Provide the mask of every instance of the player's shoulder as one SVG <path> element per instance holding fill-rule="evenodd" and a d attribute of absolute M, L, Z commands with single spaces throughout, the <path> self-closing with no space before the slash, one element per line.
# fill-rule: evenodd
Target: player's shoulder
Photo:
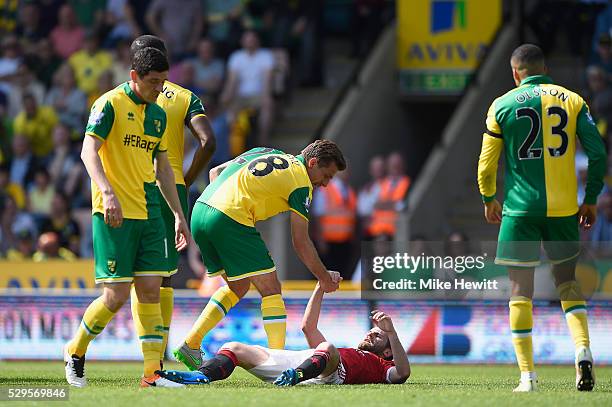
<path fill-rule="evenodd" d="M 164 82 L 164 89 L 162 93 L 166 98 L 170 99 L 175 98 L 186 99 L 190 99 L 193 94 L 191 91 L 179 85 L 169 81 Z"/>
<path fill-rule="evenodd" d="M 124 90 L 124 86 L 126 86 L 126 83 L 123 83 L 112 89 L 108 91 L 96 99 L 92 105 L 92 108 L 100 109 L 107 105 L 107 101 L 113 107 L 117 104 L 124 100 L 128 97 Z"/>
<path fill-rule="evenodd" d="M 548 92 L 551 96 L 556 97 L 564 102 L 569 102 L 577 108 L 579 109 L 584 105 L 584 100 L 578 93 L 558 84 L 547 84 Z"/>

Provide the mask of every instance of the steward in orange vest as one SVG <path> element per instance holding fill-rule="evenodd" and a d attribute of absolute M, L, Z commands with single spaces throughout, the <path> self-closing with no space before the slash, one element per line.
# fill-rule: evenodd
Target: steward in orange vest
<path fill-rule="evenodd" d="M 407 175 L 400 176 L 388 176 L 382 181 L 378 199 L 371 217 L 371 221 L 368 230 L 370 237 L 375 237 L 383 235 L 393 237 L 396 232 L 396 227 L 397 215 L 409 188 L 411 181 Z"/>
<path fill-rule="evenodd" d="M 350 278 L 353 268 L 352 260 L 356 231 L 356 195 L 353 189 L 339 176 L 331 181 L 326 188 L 318 188 L 313 203 L 313 214 L 318 218 L 316 223 L 318 237 L 317 241 L 323 262 L 328 269 L 340 272 L 344 279 Z"/>

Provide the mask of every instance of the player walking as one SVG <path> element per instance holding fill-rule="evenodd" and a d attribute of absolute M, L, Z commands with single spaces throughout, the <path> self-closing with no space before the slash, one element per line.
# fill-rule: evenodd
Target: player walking
<path fill-rule="evenodd" d="M 290 217 L 293 245 L 299 257 L 320 282 L 324 291 L 329 292 L 336 290 L 340 279 L 338 273 L 330 274 L 321 261 L 308 234 L 308 219 L 313 187 L 326 186 L 337 172 L 346 168 L 344 157 L 335 143 L 325 140 L 318 140 L 304 148 L 301 155 L 295 156 L 270 148 L 255 148 L 211 170 L 211 183 L 199 198 L 194 208 L 191 223 L 194 239 L 198 245 L 210 276 L 223 275 L 228 284 L 216 291 L 187 336 L 183 345 L 174 352 L 175 357 L 192 370 L 199 368 L 202 361 L 200 350 L 202 339 L 246 293 L 252 282 L 262 297 L 261 309 L 269 348 L 284 349 L 286 328 L 286 311 L 275 266 L 266 246 L 255 226 L 255 222 L 267 219 L 282 212 L 291 211 Z"/>
<path fill-rule="evenodd" d="M 207 164 L 214 153 L 216 140 L 208 120 L 205 115 L 205 110 L 199 98 L 190 91 L 166 80 L 156 102 L 165 112 L 167 117 L 167 156 L 173 172 L 176 184 L 176 188 L 183 212 L 187 218 L 189 213 L 188 202 L 188 188 Z M 166 231 L 165 240 L 168 255 L 167 276 L 163 278 L 160 290 L 160 304 L 163 322 L 163 341 L 160 353 L 160 360 L 164 359 L 173 310 L 174 293 L 170 283 L 170 276 L 175 274 L 178 269 L 179 252 L 173 247 L 174 216 L 171 208 L 162 200 L 161 205 L 161 212 Z M 187 172 L 183 175 L 184 143 L 184 126 L 188 126 L 193 136 L 199 141 L 200 145 Z M 167 51 L 163 40 L 153 35 L 144 35 L 135 39 L 131 45 L 131 52 L 132 56 L 145 47 L 152 47 L 167 55 Z M 142 325 L 137 310 L 139 301 L 134 289 L 131 295 L 132 314 L 136 326 Z"/>
<path fill-rule="evenodd" d="M 509 303 L 511 327 L 514 347 L 521 374 L 520 385 L 514 390 L 521 392 L 536 390 L 537 379 L 534 367 L 532 339 L 532 307 L 534 267 L 538 265 L 541 241 L 553 265 L 552 271 L 568 326 L 575 344 L 576 386 L 579 391 L 590 391 L 594 388 L 593 361 L 590 349 L 585 301 L 575 279 L 575 267 L 579 252 L 579 225 L 588 230 L 595 222 L 597 196 L 601 190 L 606 169 L 606 153 L 604 145 L 584 100 L 577 94 L 553 83 L 546 74 L 547 70 L 542 50 L 535 45 L 523 44 L 514 51 L 510 60 L 513 75 L 517 88 L 494 100 L 488 112 L 478 170 L 478 182 L 484 205 L 484 212 L 487 222 L 496 224 L 501 222 L 496 259 L 497 264 L 507 265 L 512 287 L 512 296 Z M 575 169 L 576 135 L 588 156 L 588 178 L 584 202 L 578 208 Z M 495 198 L 497 165 L 503 147 L 505 150 L 506 171 L 505 178 L 505 198 L 503 210 Z"/>
<path fill-rule="evenodd" d="M 167 77 L 168 63 L 165 55 L 155 48 L 143 48 L 134 55 L 129 81 L 108 92 L 98 99 L 92 107 L 86 130 L 81 157 L 92 180 L 92 221 L 96 283 L 103 283 L 103 294 L 89 305 L 75 336 L 65 347 L 65 370 L 68 383 L 79 388 L 86 385 L 84 366 L 87 346 L 105 327 L 128 298 L 132 281 L 139 300 L 136 310 L 140 323 L 137 328 L 144 360 L 144 375 L 140 386 L 177 386 L 155 374 L 160 365 L 159 359 L 163 338 L 163 326 L 160 305 L 160 286 L 162 278 L 168 276 L 164 239 L 164 225 L 161 217 L 160 198 L 155 183 L 157 177 L 159 187 L 174 216 L 176 250 L 183 250 L 191 238 L 176 190 L 174 176 L 167 157 L 166 114 L 155 102 Z"/>

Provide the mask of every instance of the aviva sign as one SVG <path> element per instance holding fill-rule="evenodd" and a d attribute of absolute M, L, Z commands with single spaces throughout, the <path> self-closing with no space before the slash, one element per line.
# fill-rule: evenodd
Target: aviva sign
<path fill-rule="evenodd" d="M 412 95 L 427 94 L 453 95 L 461 93 L 490 44 L 501 24 L 502 12 L 502 0 L 397 0 L 397 66 L 400 72 L 400 85 L 403 93 Z"/>

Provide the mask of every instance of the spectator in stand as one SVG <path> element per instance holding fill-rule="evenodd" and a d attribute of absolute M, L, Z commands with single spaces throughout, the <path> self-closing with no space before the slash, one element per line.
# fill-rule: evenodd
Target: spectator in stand
<path fill-rule="evenodd" d="M 16 30 L 16 34 L 20 39 L 26 53 L 34 53 L 36 45 L 40 39 L 44 38 L 45 34 L 41 29 L 40 22 L 40 10 L 38 5 L 34 2 L 27 2 L 21 6 L 19 14 L 19 22 Z"/>
<path fill-rule="evenodd" d="M 199 42 L 197 58 L 190 60 L 195 70 L 195 83 L 197 87 L 203 90 L 202 95 L 216 95 L 220 92 L 224 76 L 224 64 L 222 60 L 215 57 L 215 47 L 213 42 L 209 38 L 204 38 Z"/>
<path fill-rule="evenodd" d="M 369 169 L 370 181 L 360 189 L 357 199 L 357 213 L 359 217 L 361 228 L 361 235 L 368 240 L 370 237 L 367 230 L 370 223 L 372 214 L 380 192 L 380 188 L 385 175 L 385 161 L 383 156 L 378 155 L 371 158 L 369 164 Z"/>
<path fill-rule="evenodd" d="M 373 237 L 378 237 L 383 236 L 391 241 L 395 235 L 398 213 L 404 209 L 405 205 L 405 200 L 411 181 L 405 173 L 404 159 L 399 152 L 393 152 L 388 156 L 386 165 L 388 174 L 381 183 L 379 195 L 372 214 L 368 230 L 369 235 Z"/>
<path fill-rule="evenodd" d="M 71 6 L 78 22 L 81 26 L 89 29 L 98 30 L 103 26 L 105 15 L 106 6 L 108 0 L 68 0 L 68 2 Z"/>
<path fill-rule="evenodd" d="M 113 47 L 118 41 L 129 41 L 143 34 L 135 18 L 135 12 L 128 0 L 108 0 L 106 4 L 106 9 L 104 19 L 104 24 L 111 29 L 107 37 L 105 46 Z"/>
<path fill-rule="evenodd" d="M 590 234 L 591 247 L 600 251 L 606 251 L 608 255 L 612 249 L 612 191 L 606 191 L 599 197 L 598 204 L 598 216 Z"/>
<path fill-rule="evenodd" d="M 41 220 L 50 215 L 52 201 L 55 191 L 51 184 L 48 171 L 45 168 L 41 167 L 36 170 L 34 178 L 34 183 L 28 192 L 28 211 L 34 216 L 36 220 Z"/>
<path fill-rule="evenodd" d="M 115 88 L 115 82 L 112 70 L 106 70 L 101 73 L 98 78 L 97 82 L 97 86 L 94 92 L 89 95 L 87 105 L 88 109 L 92 106 L 95 101 L 105 93 Z"/>
<path fill-rule="evenodd" d="M 11 83 L 16 76 L 21 60 L 21 53 L 18 38 L 12 35 L 8 35 L 2 39 L 2 53 L 0 59 L 0 91 L 7 95 L 10 95 Z"/>
<path fill-rule="evenodd" d="M 3 205 L 2 204 L 6 196 L 11 196 L 14 200 L 19 210 L 20 209 L 24 209 L 26 205 L 26 196 L 24 190 L 21 185 L 13 182 L 11 182 L 9 168 L 7 165 L 2 165 L 0 168 L 0 209 Z"/>
<path fill-rule="evenodd" d="M 112 55 L 108 52 L 99 48 L 100 43 L 99 34 L 92 32 L 88 32 L 85 40 L 83 49 L 74 53 L 70 58 L 68 62 L 72 67 L 75 73 L 78 88 L 90 97 L 97 89 L 99 76 L 105 71 L 111 69 L 113 62 Z"/>
<path fill-rule="evenodd" d="M 597 43 L 595 52 L 591 58 L 590 65 L 601 66 L 608 74 L 608 75 L 612 74 L 612 40 L 609 32 L 603 32 L 599 37 Z"/>
<path fill-rule="evenodd" d="M 600 134 L 607 140 L 610 134 L 610 125 L 612 122 L 612 88 L 610 85 L 608 73 L 600 66 L 589 66 L 587 69 L 587 75 L 588 91 L 587 96 L 590 101 L 591 113 L 597 125 Z"/>
<path fill-rule="evenodd" d="M 10 145 L 12 138 L 12 122 L 8 116 L 7 112 L 8 110 L 8 99 L 6 95 L 0 91 L 0 164 L 4 164 L 9 160 L 10 156 L 10 151 L 11 147 Z"/>
<path fill-rule="evenodd" d="M 54 76 L 56 72 L 62 64 L 62 59 L 55 54 L 52 44 L 48 38 L 43 38 L 38 42 L 36 56 L 35 54 L 36 62 L 34 69 L 36 76 L 41 83 L 48 89 L 53 85 Z"/>
<path fill-rule="evenodd" d="M 354 267 L 353 257 L 356 240 L 356 198 L 355 193 L 349 182 L 349 172 L 345 170 L 337 174 L 325 188 L 318 188 L 313 198 L 312 214 L 314 215 L 315 241 L 323 262 L 329 270 L 338 271 L 345 280 L 350 280 Z"/>
<path fill-rule="evenodd" d="M 129 73 L 131 69 L 130 44 L 132 44 L 129 41 L 121 40 L 117 42 L 115 49 L 115 58 L 111 69 L 113 77 L 113 84 L 116 86 L 129 80 Z"/>
<path fill-rule="evenodd" d="M 384 25 L 384 21 L 386 2 L 385 0 L 357 0 L 353 2 L 352 18 L 354 27 L 361 27 L 352 36 L 353 43 L 352 46 L 352 53 L 353 57 L 361 58 L 366 54 L 373 44 Z"/>
<path fill-rule="evenodd" d="M 38 249 L 33 256 L 33 261 L 40 262 L 52 259 L 57 260 L 73 261 L 78 257 L 68 249 L 60 245 L 60 239 L 56 232 L 46 232 L 41 234 L 38 240 Z"/>
<path fill-rule="evenodd" d="M 201 0 L 176 0 L 172 1 L 162 0 L 153 0 L 146 14 L 146 22 L 153 33 L 164 40 L 171 56 L 174 61 L 179 61 L 188 56 L 194 55 L 203 31 L 203 12 L 201 4 Z"/>
<path fill-rule="evenodd" d="M 272 122 L 273 111 L 272 84 L 272 72 L 274 65 L 273 55 L 269 50 L 260 48 L 258 35 L 255 31 L 249 30 L 242 35 L 242 49 L 232 53 L 228 65 L 228 79 L 221 100 L 223 106 L 229 110 L 232 122 L 237 117 L 240 111 L 247 109 L 258 109 L 258 136 L 257 145 L 267 145 Z"/>
<path fill-rule="evenodd" d="M 65 0 L 36 0 L 40 10 L 40 21 L 39 26 L 43 36 L 47 37 L 51 32 L 58 24 L 58 11 L 65 2 Z"/>
<path fill-rule="evenodd" d="M 226 58 L 231 50 L 238 48 L 240 44 L 240 38 L 242 31 L 242 20 L 245 2 L 241 0 L 206 0 L 205 14 L 207 30 L 207 34 L 216 45 L 221 57 Z"/>
<path fill-rule="evenodd" d="M 58 234 L 60 246 L 65 248 L 78 255 L 80 248 L 81 233 L 78 223 L 71 217 L 69 204 L 66 196 L 62 193 L 56 191 L 52 201 L 50 215 L 41 225 L 41 232 L 53 232 Z"/>
<path fill-rule="evenodd" d="M 228 114 L 221 107 L 217 98 L 212 97 L 207 99 L 205 106 L 206 106 L 206 113 L 209 120 L 216 139 L 216 149 L 211 159 L 210 164 L 211 168 L 221 164 L 231 159 L 230 144 L 230 128 Z"/>
<path fill-rule="evenodd" d="M 25 192 L 34 180 L 34 175 L 37 165 L 36 160 L 31 151 L 29 139 L 21 134 L 16 133 L 13 138 L 11 160 L 8 162 L 10 178 L 10 182 L 19 185 Z"/>
<path fill-rule="evenodd" d="M 20 211 L 11 195 L 5 197 L 2 211 L 0 214 L 0 252 L 6 253 L 11 248 L 15 248 L 17 243 L 16 236 L 23 231 L 27 231 L 33 236 L 37 236 L 37 230 L 35 222 L 32 216 L 28 212 Z"/>
<path fill-rule="evenodd" d="M 67 59 L 75 52 L 82 48 L 85 38 L 85 31 L 82 26 L 78 23 L 72 7 L 68 4 L 63 4 L 59 10 L 58 15 L 58 24 L 51 32 L 50 37 L 56 54 L 62 58 Z"/>
<path fill-rule="evenodd" d="M 49 154 L 52 148 L 52 139 L 51 135 L 54 127 L 58 122 L 58 118 L 54 110 L 49 106 L 38 106 L 36 99 L 32 94 L 26 93 L 23 97 L 23 109 L 16 117 L 14 123 L 14 131 L 25 136 L 30 142 L 33 152 L 37 157 L 42 158 Z"/>
<path fill-rule="evenodd" d="M 66 187 L 71 184 L 71 178 L 74 177 L 73 172 L 81 167 L 79 157 L 71 147 L 70 143 L 71 131 L 70 127 L 60 121 L 55 127 L 53 131 L 53 149 L 49 157 L 47 168 L 49 172 L 51 183 L 56 190 L 61 190 L 70 197 L 74 191 L 67 190 Z"/>
<path fill-rule="evenodd" d="M 6 259 L 10 261 L 18 261 L 31 260 L 34 253 L 34 237 L 30 231 L 26 229 L 27 230 L 22 230 L 14 234 L 14 238 L 15 246 L 8 249 L 6 253 Z"/>
<path fill-rule="evenodd" d="M 25 94 L 29 94 L 33 96 L 38 104 L 42 104 L 44 100 L 45 90 L 44 86 L 36 78 L 30 66 L 32 65 L 34 61 L 30 59 L 24 59 L 20 64 L 16 75 L 13 81 L 9 98 L 9 117 L 15 118 L 22 108 L 23 99 Z"/>
<path fill-rule="evenodd" d="M 204 93 L 204 89 L 200 88 L 196 80 L 196 73 L 195 68 L 191 62 L 186 61 L 180 65 L 180 76 L 177 82 L 183 87 L 194 93 L 196 95 L 201 95 Z"/>
<path fill-rule="evenodd" d="M 49 92 L 46 99 L 46 104 L 53 107 L 58 116 L 59 120 L 70 127 L 71 131 L 79 134 L 83 134 L 85 117 L 87 110 L 87 97 L 76 85 L 75 73 L 69 64 L 63 64 L 57 72 L 54 85 Z"/>

